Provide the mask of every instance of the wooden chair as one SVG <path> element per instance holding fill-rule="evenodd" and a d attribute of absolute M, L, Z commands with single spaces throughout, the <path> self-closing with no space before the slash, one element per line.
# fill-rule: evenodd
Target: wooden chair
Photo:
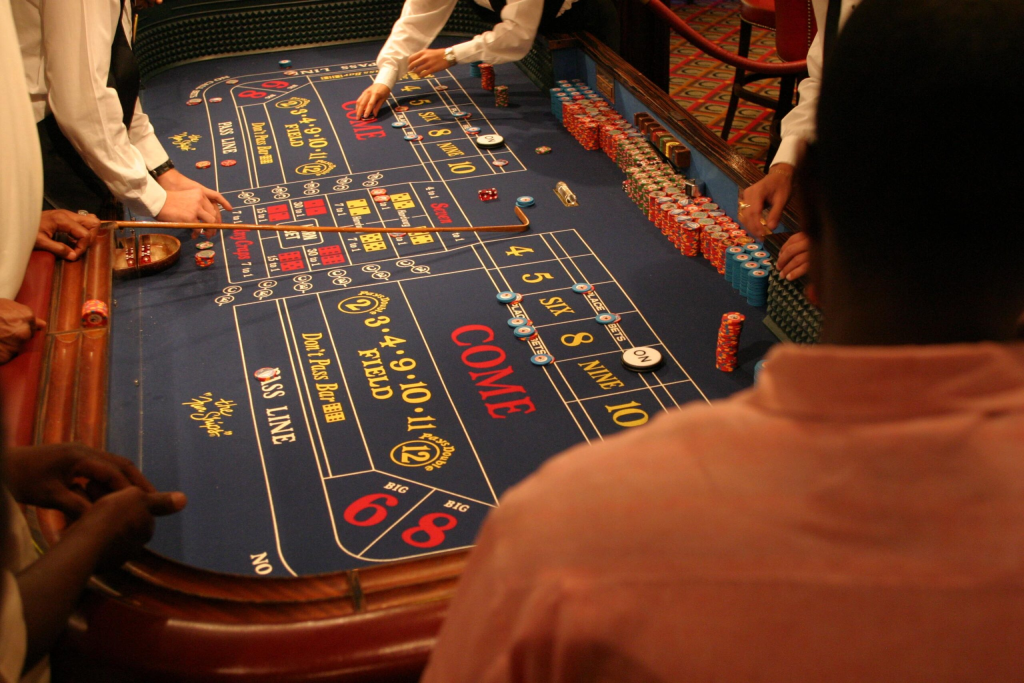
<path fill-rule="evenodd" d="M 817 29 L 811 0 L 741 0 L 739 56 L 748 57 L 753 26 L 776 31 L 776 50 L 782 61 L 791 62 L 804 60 Z M 769 168 L 781 140 L 781 121 L 792 108 L 798 75 L 781 75 L 778 100 L 745 88 L 752 82 L 776 77 L 753 71 L 737 68 L 733 83 L 732 93 L 721 135 L 728 141 L 739 101 L 744 100 L 759 104 L 774 111 L 770 131 L 770 140 L 765 170 Z"/>

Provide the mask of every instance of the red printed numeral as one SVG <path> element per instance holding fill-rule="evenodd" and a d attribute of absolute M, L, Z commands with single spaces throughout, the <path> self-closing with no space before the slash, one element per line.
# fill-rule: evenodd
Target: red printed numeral
<path fill-rule="evenodd" d="M 430 513 L 421 517 L 417 526 L 406 529 L 402 534 L 402 538 L 405 543 L 414 547 L 424 549 L 436 547 L 444 542 L 446 538 L 445 532 L 455 528 L 459 521 L 453 516 L 446 513 Z M 344 511 L 343 518 L 352 525 L 363 527 L 373 526 L 382 522 L 388 517 L 388 507 L 397 507 L 398 501 L 394 496 L 382 493 L 365 495 L 352 503 Z"/>
<path fill-rule="evenodd" d="M 419 548 L 431 548 L 440 545 L 445 539 L 445 531 L 455 528 L 457 524 L 457 519 L 451 515 L 444 513 L 433 513 L 422 516 L 418 526 L 408 529 L 402 533 L 402 538 L 407 544 Z M 438 520 L 444 520 L 443 525 L 437 523 Z"/>
<path fill-rule="evenodd" d="M 387 516 L 388 512 L 385 506 L 392 507 L 397 505 L 398 501 L 395 497 L 388 494 L 379 493 L 363 496 L 348 506 L 343 514 L 344 520 L 356 526 L 365 527 L 376 525 L 383 521 Z M 360 519 L 361 513 L 368 510 L 372 511 L 369 516 Z"/>

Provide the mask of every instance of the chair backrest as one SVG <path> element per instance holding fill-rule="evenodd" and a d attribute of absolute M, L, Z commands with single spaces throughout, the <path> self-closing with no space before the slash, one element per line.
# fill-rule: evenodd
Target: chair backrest
<path fill-rule="evenodd" d="M 817 30 L 813 7 L 811 0 L 775 0 L 776 26 L 776 47 L 779 57 L 785 61 L 797 61 L 805 59 L 810 45 L 813 40 Z"/>

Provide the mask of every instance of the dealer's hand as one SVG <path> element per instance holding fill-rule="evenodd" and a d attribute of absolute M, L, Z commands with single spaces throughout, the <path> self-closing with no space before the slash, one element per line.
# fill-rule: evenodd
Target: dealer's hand
<path fill-rule="evenodd" d="M 20 503 L 59 510 L 73 519 L 78 518 L 92 507 L 94 502 L 111 493 L 133 486 L 147 493 L 156 493 L 155 489 L 129 460 L 76 443 L 66 443 L 32 447 L 12 448 L 5 453 L 4 464 L 5 483 Z"/>
<path fill-rule="evenodd" d="M 161 221 L 222 223 L 220 209 L 232 210 L 231 204 L 221 194 L 187 177 L 174 168 L 158 176 L 157 181 L 168 193 L 166 203 L 157 217 Z M 216 230 L 192 230 L 193 239 L 201 234 L 208 238 L 215 234 Z"/>
<path fill-rule="evenodd" d="M 738 213 L 741 225 L 750 233 L 759 237 L 769 234 L 777 228 L 786 205 L 792 193 L 794 166 L 784 163 L 780 163 L 771 167 L 769 173 L 761 180 L 740 192 L 740 209 Z M 769 215 L 762 225 L 762 218 L 763 209 L 770 207 Z"/>
<path fill-rule="evenodd" d="M 781 276 L 790 281 L 797 279 L 808 272 L 810 264 L 810 242 L 805 233 L 796 233 L 786 241 L 780 250 L 777 266 Z"/>
<path fill-rule="evenodd" d="M 48 251 L 68 261 L 75 261 L 87 250 L 93 239 L 93 231 L 99 228 L 101 222 L 94 214 L 79 214 L 67 210 L 57 209 L 42 212 L 35 244 L 35 249 Z M 74 247 L 54 239 L 56 233 L 63 233 L 69 235 L 74 243 Z"/>
<path fill-rule="evenodd" d="M 391 94 L 391 90 L 388 86 L 378 83 L 374 83 L 365 90 L 357 100 L 355 111 L 356 115 L 360 118 L 375 118 L 383 104 Z"/>
<path fill-rule="evenodd" d="M 422 78 L 443 71 L 448 68 L 449 64 L 444 55 L 445 51 L 442 47 L 438 49 L 428 49 L 422 50 L 410 56 L 408 70 Z"/>
<path fill-rule="evenodd" d="M 36 317 L 31 308 L 11 300 L 0 299 L 0 365 L 8 362 L 20 352 L 24 344 L 29 341 L 37 330 L 45 329 L 46 321 Z"/>

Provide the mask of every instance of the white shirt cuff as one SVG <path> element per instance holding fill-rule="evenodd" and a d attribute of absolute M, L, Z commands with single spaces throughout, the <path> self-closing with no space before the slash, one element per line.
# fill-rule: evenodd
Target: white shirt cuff
<path fill-rule="evenodd" d="M 27 650 L 27 635 L 20 590 L 12 572 L 4 571 L 0 577 L 0 624 L 3 630 L 3 638 L 0 638 L 0 681 L 14 683 L 20 680 Z"/>
<path fill-rule="evenodd" d="M 373 82 L 376 84 L 381 84 L 386 86 L 390 89 L 393 89 L 396 82 L 400 76 L 398 69 L 392 66 L 384 66 L 379 69 L 378 75 Z"/>
<path fill-rule="evenodd" d="M 453 46 L 453 53 L 456 59 L 457 63 L 462 64 L 480 60 L 482 57 L 482 49 L 478 41 L 474 39 Z"/>
<path fill-rule="evenodd" d="M 132 140 L 132 144 L 140 151 L 146 163 L 147 169 L 151 170 L 156 168 L 167 161 L 169 157 L 159 140 L 155 134 L 148 134 L 137 140 Z"/>
<path fill-rule="evenodd" d="M 790 136 L 782 139 L 780 145 L 772 162 L 772 166 L 782 163 L 786 163 L 796 167 L 803 158 L 807 144 L 805 140 L 797 136 Z"/>
<path fill-rule="evenodd" d="M 150 216 L 155 218 L 163 208 L 167 197 L 167 191 L 154 179 L 149 176 L 149 180 L 141 196 L 136 199 L 130 199 L 125 202 L 133 212 Z"/>

